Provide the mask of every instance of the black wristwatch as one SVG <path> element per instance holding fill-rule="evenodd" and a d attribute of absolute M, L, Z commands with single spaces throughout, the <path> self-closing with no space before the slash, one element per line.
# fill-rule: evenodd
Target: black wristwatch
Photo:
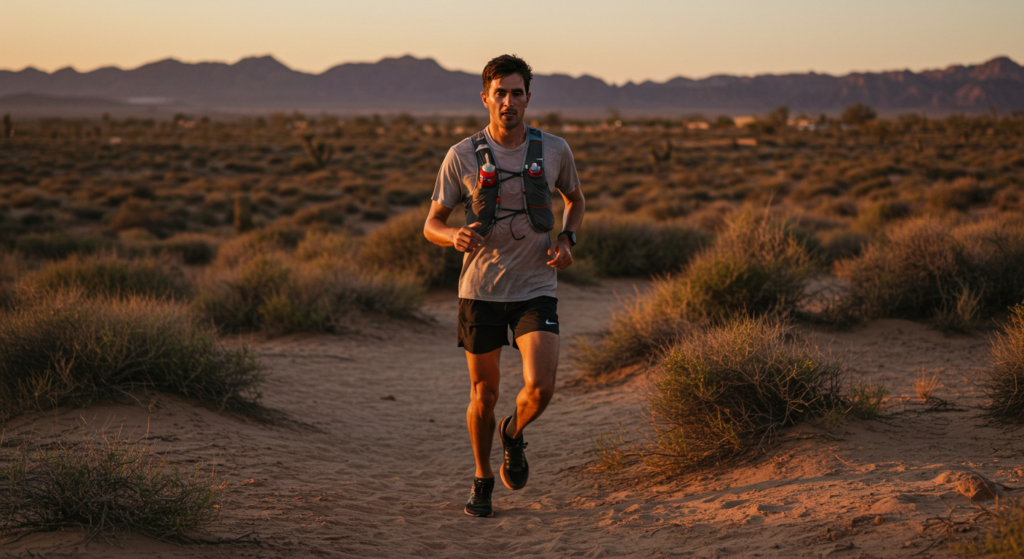
<path fill-rule="evenodd" d="M 558 235 L 559 238 L 563 235 L 567 235 L 571 246 L 575 246 L 577 242 L 576 235 L 574 231 L 562 230 Z"/>

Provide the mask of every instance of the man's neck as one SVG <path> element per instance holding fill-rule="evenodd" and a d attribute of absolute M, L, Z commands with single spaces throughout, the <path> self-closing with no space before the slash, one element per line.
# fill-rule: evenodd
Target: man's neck
<path fill-rule="evenodd" d="M 512 129 L 507 129 L 492 122 L 490 122 L 487 128 L 491 138 L 500 146 L 506 149 L 513 149 L 522 145 L 526 138 L 526 127 L 525 122 L 521 122 L 518 126 Z"/>

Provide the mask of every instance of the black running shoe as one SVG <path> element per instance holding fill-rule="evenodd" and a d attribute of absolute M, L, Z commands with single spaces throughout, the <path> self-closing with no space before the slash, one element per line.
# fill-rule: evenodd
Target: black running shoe
<path fill-rule="evenodd" d="M 474 484 L 473 489 L 464 511 L 467 515 L 479 517 L 489 517 L 493 516 L 491 497 L 495 482 L 494 478 L 474 478 Z"/>
<path fill-rule="evenodd" d="M 505 430 L 513 416 L 509 416 L 499 421 L 498 426 L 501 441 L 504 451 L 504 460 L 500 469 L 500 474 L 504 484 L 511 490 L 520 490 L 526 485 L 529 475 L 529 469 L 525 454 L 526 445 L 521 434 L 516 440 L 508 437 Z"/>

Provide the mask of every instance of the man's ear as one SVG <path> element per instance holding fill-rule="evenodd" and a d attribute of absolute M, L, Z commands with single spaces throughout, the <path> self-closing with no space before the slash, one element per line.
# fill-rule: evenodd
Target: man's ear
<path fill-rule="evenodd" d="M 485 107 L 487 106 L 487 93 L 483 90 L 480 94 L 482 102 Z"/>

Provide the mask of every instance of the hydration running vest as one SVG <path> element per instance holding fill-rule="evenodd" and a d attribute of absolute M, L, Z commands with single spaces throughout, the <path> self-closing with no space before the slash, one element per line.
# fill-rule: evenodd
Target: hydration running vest
<path fill-rule="evenodd" d="M 469 200 L 465 205 L 467 225 L 476 222 L 482 223 L 477 232 L 485 237 L 499 220 L 513 219 L 518 215 L 525 213 L 532 229 L 541 232 L 551 231 L 554 226 L 554 217 L 551 206 L 551 192 L 543 171 L 543 154 L 542 133 L 537 129 L 527 126 L 528 145 L 522 169 L 515 171 L 510 171 L 497 168 L 493 186 L 485 186 L 481 179 L 480 170 L 487 162 L 496 165 L 496 161 L 487 141 L 485 131 L 480 131 L 471 138 L 477 162 L 477 178 Z M 512 209 L 501 206 L 500 187 L 503 182 L 514 177 L 523 177 L 523 209 Z M 496 217 L 499 209 L 511 213 L 501 217 Z M 523 240 L 515 237 L 513 232 L 513 239 Z"/>

